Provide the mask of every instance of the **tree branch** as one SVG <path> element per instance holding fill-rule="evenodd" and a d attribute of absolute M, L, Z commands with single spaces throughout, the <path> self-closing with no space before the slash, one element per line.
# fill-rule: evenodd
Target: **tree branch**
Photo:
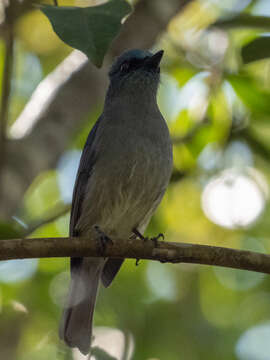
<path fill-rule="evenodd" d="M 13 47 L 14 43 L 13 24 L 13 10 L 10 4 L 6 10 L 6 25 L 4 35 L 5 50 L 4 63 L 3 75 L 2 86 L 1 105 L 0 114 L 0 162 L 0 187 L 3 192 L 3 170 L 5 165 L 6 159 L 6 131 L 8 122 L 8 118 L 10 98 L 11 86 L 11 82 L 13 63 Z"/>
<path fill-rule="evenodd" d="M 0 260 L 31 258 L 58 257 L 102 257 L 125 258 L 155 260 L 163 262 L 180 263 L 193 263 L 226 267 L 253 271 L 270 274 L 270 255 L 255 252 L 212 246 L 182 243 L 164 242 L 160 242 L 135 240 L 113 239 L 113 242 L 108 242 L 104 250 L 96 233 L 93 232 L 93 236 L 86 238 L 42 238 L 22 239 L 0 240 Z"/>

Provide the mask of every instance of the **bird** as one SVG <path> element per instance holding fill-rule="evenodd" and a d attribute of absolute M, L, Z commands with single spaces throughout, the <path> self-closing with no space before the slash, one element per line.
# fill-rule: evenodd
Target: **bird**
<path fill-rule="evenodd" d="M 124 52 L 114 61 L 109 71 L 109 85 L 105 98 L 103 111 L 90 132 L 82 152 L 73 193 L 70 222 L 70 236 L 77 237 L 90 235 L 94 228 L 109 239 L 118 238 L 140 240 L 151 218 L 162 199 L 169 183 L 172 171 L 172 145 L 168 127 L 157 105 L 157 93 L 160 81 L 160 64 L 164 50 L 153 53 L 147 50 L 133 49 Z M 111 258 L 73 257 L 70 261 L 71 277 L 66 305 L 64 307 L 59 328 L 59 336 L 68 346 L 78 348 L 82 354 L 88 354 L 91 348 L 93 315 L 100 282 L 107 288 L 118 272 L 124 260 Z"/>

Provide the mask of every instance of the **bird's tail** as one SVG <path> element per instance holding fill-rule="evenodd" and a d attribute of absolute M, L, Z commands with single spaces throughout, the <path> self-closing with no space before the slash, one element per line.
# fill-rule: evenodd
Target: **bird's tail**
<path fill-rule="evenodd" d="M 71 279 L 67 302 L 63 312 L 59 330 L 59 336 L 69 347 L 76 347 L 84 354 L 89 353 L 91 343 L 92 331 L 92 324 L 95 305 L 98 289 L 99 281 L 104 263 L 103 259 L 87 258 L 82 258 L 76 269 L 72 268 Z"/>

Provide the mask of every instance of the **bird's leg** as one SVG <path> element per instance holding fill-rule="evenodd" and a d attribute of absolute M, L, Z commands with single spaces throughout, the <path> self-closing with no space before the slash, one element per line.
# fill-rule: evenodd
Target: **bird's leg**
<path fill-rule="evenodd" d="M 146 240 L 147 242 L 148 238 L 145 238 L 135 227 L 132 231 L 135 236 L 141 240 L 145 242 Z M 136 261 L 135 265 L 138 266 L 139 264 L 140 259 L 136 259 Z"/>
<path fill-rule="evenodd" d="M 105 253 L 107 244 L 109 243 L 113 244 L 113 243 L 112 239 L 105 234 L 100 228 L 98 225 L 95 225 L 94 228 L 97 233 L 99 237 L 100 243 L 102 254 L 104 254 Z"/>
<path fill-rule="evenodd" d="M 132 231 L 135 236 L 136 234 L 136 238 L 137 237 L 141 240 L 146 241 L 150 239 L 148 237 L 144 237 L 135 227 Z"/>

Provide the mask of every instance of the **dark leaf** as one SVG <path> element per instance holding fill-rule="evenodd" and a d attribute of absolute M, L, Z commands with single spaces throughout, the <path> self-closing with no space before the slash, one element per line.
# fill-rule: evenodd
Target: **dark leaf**
<path fill-rule="evenodd" d="M 0 239 L 7 239 L 20 238 L 21 236 L 20 232 L 15 229 L 11 224 L 7 223 L 0 222 Z"/>
<path fill-rule="evenodd" d="M 246 64 L 255 61 L 261 60 L 270 57 L 270 37 L 266 36 L 261 37 L 257 38 L 246 45 L 242 48 L 242 54 L 243 62 Z"/>
<path fill-rule="evenodd" d="M 124 0 L 112 0 L 104 4 L 98 6 L 81 8 L 79 7 L 59 7 L 44 5 L 41 6 L 41 10 L 49 19 L 55 32 L 60 38 L 63 41 L 70 46 L 80 50 L 86 54 L 89 58 L 97 67 L 101 66 L 105 55 L 112 41 L 119 32 L 121 27 L 121 20 L 132 11 L 131 6 Z"/>

